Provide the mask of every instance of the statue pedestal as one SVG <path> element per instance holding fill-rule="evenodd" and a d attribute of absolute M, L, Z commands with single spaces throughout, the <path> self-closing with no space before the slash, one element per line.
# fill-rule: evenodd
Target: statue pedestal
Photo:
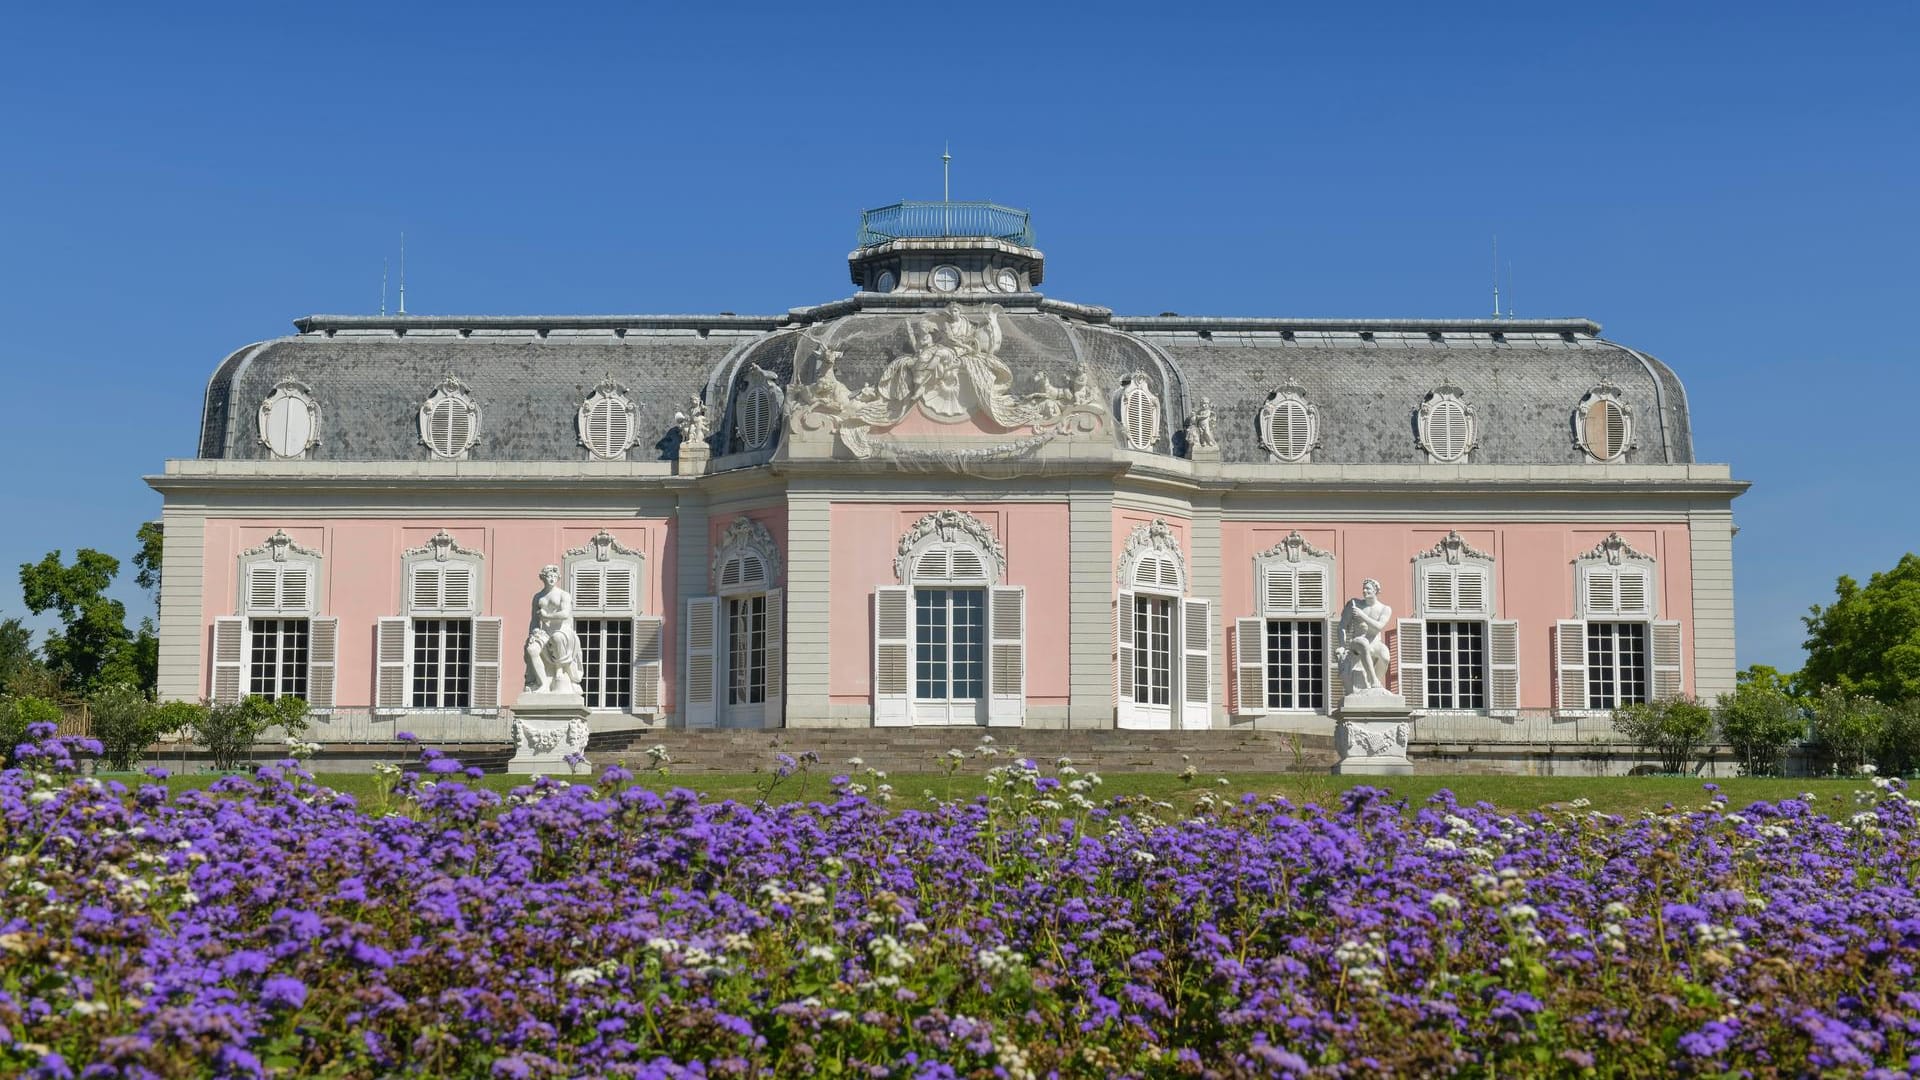
<path fill-rule="evenodd" d="M 1348 692 L 1336 713 L 1335 745 L 1340 760 L 1333 768 L 1334 774 L 1385 775 L 1411 775 L 1414 770 L 1407 753 L 1412 727 L 1411 711 L 1402 696 L 1381 690 Z"/>
<path fill-rule="evenodd" d="M 587 748 L 589 711 L 580 693 L 547 693 L 528 691 L 522 693 L 512 710 L 515 753 L 506 770 L 512 774 L 569 773 L 575 769 L 565 760 L 569 754 L 584 754 Z"/>
<path fill-rule="evenodd" d="M 711 450 L 704 441 L 682 443 L 679 449 L 675 469 L 676 475 L 704 475 L 709 469 L 711 461 Z"/>

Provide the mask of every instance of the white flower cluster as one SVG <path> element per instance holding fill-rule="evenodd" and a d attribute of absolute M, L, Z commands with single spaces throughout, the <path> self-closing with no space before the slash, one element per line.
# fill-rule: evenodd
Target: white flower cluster
<path fill-rule="evenodd" d="M 1384 979 L 1384 967 L 1387 957 L 1380 932 L 1368 933 L 1366 941 L 1348 940 L 1335 949 L 1334 960 L 1358 986 L 1369 989 L 1379 988 Z"/>
<path fill-rule="evenodd" d="M 990 949 L 979 950 L 976 954 L 976 960 L 983 971 L 992 976 L 999 976 L 1024 969 L 1027 959 L 1025 954 L 1014 950 L 1004 944 L 999 944 Z"/>
<path fill-rule="evenodd" d="M 898 971 L 905 970 L 913 964 L 914 958 L 910 950 L 898 939 L 889 934 L 879 934 L 868 942 L 867 948 L 876 965 L 890 971 Z"/>

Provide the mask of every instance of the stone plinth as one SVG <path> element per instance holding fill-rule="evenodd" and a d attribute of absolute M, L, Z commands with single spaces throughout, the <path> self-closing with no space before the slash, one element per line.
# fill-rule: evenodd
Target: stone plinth
<path fill-rule="evenodd" d="M 513 708 L 513 732 L 515 752 L 507 767 L 509 774 L 569 773 L 573 769 L 565 759 L 572 754 L 585 755 L 589 733 L 588 720 L 590 713 L 580 692 L 547 693 L 524 691 Z"/>
<path fill-rule="evenodd" d="M 1411 712 L 1402 696 L 1379 690 L 1349 692 L 1336 712 L 1335 749 L 1340 758 L 1332 770 L 1336 774 L 1384 775 L 1408 775 L 1414 771 L 1406 752 L 1413 732 Z"/>

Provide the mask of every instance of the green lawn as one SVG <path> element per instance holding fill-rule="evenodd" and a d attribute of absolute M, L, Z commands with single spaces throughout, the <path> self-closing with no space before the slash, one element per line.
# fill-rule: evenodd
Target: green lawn
<path fill-rule="evenodd" d="M 1669 804 L 1698 805 L 1708 798 L 1699 779 L 1671 777 L 1541 777 L 1470 775 L 1422 775 L 1380 778 L 1290 774 L 1228 774 L 1229 785 L 1219 786 L 1212 775 L 1188 783 L 1165 773 L 1107 773 L 1098 796 L 1148 796 L 1186 807 L 1200 792 L 1280 794 L 1298 803 L 1327 803 L 1347 788 L 1362 784 L 1384 787 L 1416 806 L 1444 788 L 1464 802 L 1485 801 L 1512 812 L 1561 805 L 1585 798 L 1598 810 L 1627 815 Z M 1853 791 L 1870 786 L 1867 780 L 1732 778 L 1717 781 L 1734 807 L 1813 792 L 1834 813 L 1849 805 Z M 688 787 L 711 799 L 758 800 L 770 777 L 765 773 L 686 773 L 662 777 L 642 773 L 637 781 L 655 789 Z M 939 798 L 965 798 L 985 791 L 977 771 L 958 775 L 894 774 L 886 778 L 897 794 L 896 807 L 925 806 L 925 791 Z M 774 787 L 769 796 L 775 803 L 829 795 L 829 777 L 845 768 L 791 777 Z M 356 773 L 322 773 L 321 783 L 359 798 L 374 794 L 376 776 Z M 172 776 L 167 782 L 174 791 L 204 787 L 217 778 L 209 773 Z M 528 777 L 488 775 L 479 783 L 503 792 L 528 782 Z M 571 779 L 582 783 L 590 778 L 584 773 Z M 115 777 L 135 783 L 144 777 Z"/>

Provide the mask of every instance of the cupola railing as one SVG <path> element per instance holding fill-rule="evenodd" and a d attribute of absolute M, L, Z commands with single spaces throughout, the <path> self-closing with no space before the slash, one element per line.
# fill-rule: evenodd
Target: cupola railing
<path fill-rule="evenodd" d="M 861 218 L 858 246 L 864 248 L 902 239 L 958 237 L 995 239 L 1028 247 L 1035 245 L 1029 212 L 988 202 L 954 202 L 904 201 L 891 205 L 864 211 Z"/>

